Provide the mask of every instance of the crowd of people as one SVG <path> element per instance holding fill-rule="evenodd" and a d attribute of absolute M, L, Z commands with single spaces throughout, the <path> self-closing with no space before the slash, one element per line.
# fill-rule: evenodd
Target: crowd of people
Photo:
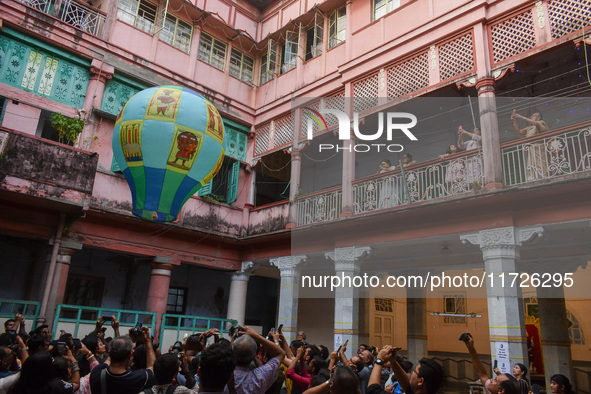
<path fill-rule="evenodd" d="M 27 334 L 24 320 L 20 314 L 5 323 L 5 333 L 0 336 L 0 393 L 21 394 L 35 393 L 150 394 L 224 393 L 231 394 L 422 394 L 437 393 L 444 380 L 444 368 L 432 359 L 422 358 L 415 364 L 398 354 L 401 348 L 388 345 L 378 349 L 362 344 L 353 352 L 347 351 L 348 340 L 332 353 L 326 346 L 310 344 L 304 332 L 298 332 L 297 339 L 288 343 L 280 328 L 271 330 L 265 338 L 250 327 L 240 326 L 231 329 L 232 340 L 221 338 L 218 329 L 211 329 L 199 334 L 188 336 L 167 349 L 161 349 L 147 327 L 137 325 L 124 335 L 119 333 L 119 323 L 115 317 L 103 316 L 99 318 L 93 331 L 80 340 L 65 332 L 56 340 L 52 340 L 48 325 L 42 325 Z M 532 392 L 527 381 L 527 366 L 517 363 L 511 374 L 494 371 L 496 376 L 491 377 L 475 350 L 473 337 L 467 333 L 462 335 L 476 372 L 487 394 L 528 394 Z M 573 393 L 570 383 L 564 375 L 553 375 L 550 387 L 552 393 L 565 394 Z M 105 338 L 106 322 L 114 329 L 115 338 Z"/>

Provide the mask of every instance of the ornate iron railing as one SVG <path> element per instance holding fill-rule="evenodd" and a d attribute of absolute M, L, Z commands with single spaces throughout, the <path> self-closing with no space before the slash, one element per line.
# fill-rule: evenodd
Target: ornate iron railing
<path fill-rule="evenodd" d="M 470 192 L 484 183 L 484 173 L 481 155 L 476 150 L 474 154 L 462 156 L 448 160 L 433 163 L 417 168 L 405 169 L 404 175 L 398 170 L 386 173 L 382 176 L 356 182 L 353 186 L 354 194 L 354 214 L 375 211 L 417 202 L 431 200 L 442 197 Z"/>
<path fill-rule="evenodd" d="M 337 189 L 318 194 L 301 197 L 297 199 L 297 226 L 330 221 L 338 219 L 342 211 L 342 189 Z"/>
<path fill-rule="evenodd" d="M 29 6 L 45 13 L 49 13 L 50 9 L 51 6 L 53 1 L 51 0 L 18 0 L 21 2 Z"/>
<path fill-rule="evenodd" d="M 501 149 L 504 180 L 506 186 L 516 185 L 546 179 L 554 178 L 559 176 L 591 170 L 591 126 L 573 130 L 533 140 L 529 139 L 522 143 L 505 147 Z"/>
<path fill-rule="evenodd" d="M 60 14 L 60 18 L 62 21 L 89 33 L 95 35 L 99 35 L 100 32 L 105 21 L 105 16 L 99 12 L 83 5 L 75 1 L 69 0 L 64 0 L 62 3 L 62 8 Z"/>

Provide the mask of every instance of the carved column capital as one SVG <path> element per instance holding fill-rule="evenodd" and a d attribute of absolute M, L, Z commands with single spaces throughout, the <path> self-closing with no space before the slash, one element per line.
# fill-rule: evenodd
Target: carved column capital
<path fill-rule="evenodd" d="M 356 247 L 352 246 L 352 247 L 337 248 L 333 251 L 325 253 L 325 257 L 334 261 L 336 271 L 353 271 L 358 272 L 359 270 L 360 258 L 367 256 L 371 251 L 371 247 L 367 246 L 361 247 Z"/>
<path fill-rule="evenodd" d="M 281 277 L 291 277 L 299 275 L 299 269 L 298 265 L 306 260 L 306 256 L 302 255 L 295 256 L 284 256 L 270 259 L 270 263 L 278 268 L 280 272 Z"/>
<path fill-rule="evenodd" d="M 470 243 L 479 246 L 483 250 L 494 248 L 513 248 L 531 240 L 534 236 L 541 237 L 544 231 L 542 227 L 529 227 L 525 228 L 505 227 L 504 228 L 490 229 L 468 234 L 461 235 L 460 238 L 464 244 L 469 242 Z"/>
<path fill-rule="evenodd" d="M 97 80 L 101 83 L 105 84 L 107 80 L 112 79 L 114 72 L 114 67 L 110 66 L 102 61 L 97 59 L 94 59 L 91 64 L 89 71 L 90 71 L 89 80 Z"/>
<path fill-rule="evenodd" d="M 232 281 L 248 281 L 250 276 L 256 265 L 254 262 L 250 261 L 243 261 L 242 263 L 242 267 L 240 271 L 236 271 L 232 273 Z"/>

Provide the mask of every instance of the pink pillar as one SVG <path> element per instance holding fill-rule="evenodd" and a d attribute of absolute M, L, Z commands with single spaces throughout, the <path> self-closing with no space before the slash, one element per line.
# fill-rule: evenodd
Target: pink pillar
<path fill-rule="evenodd" d="M 82 109 L 85 113 L 80 113 L 82 119 L 86 121 L 86 124 L 83 131 L 79 137 L 78 140 L 77 146 L 87 150 L 91 149 L 91 137 L 94 132 L 96 122 L 87 122 L 92 116 L 92 110 L 101 108 L 104 91 L 107 81 L 113 77 L 114 67 L 108 65 L 101 60 L 97 59 L 93 59 L 90 68 L 90 73 L 87 91 Z"/>
<path fill-rule="evenodd" d="M 151 266 L 152 270 L 150 279 L 149 290 L 146 305 L 146 311 L 157 313 L 155 328 L 153 335 L 155 337 L 159 337 L 162 318 L 162 314 L 166 313 L 168 293 L 169 289 L 171 273 L 173 268 L 172 259 L 164 257 L 156 256 Z"/>
<path fill-rule="evenodd" d="M 63 303 L 64 300 L 71 259 L 71 258 L 77 251 L 82 249 L 82 244 L 64 241 L 65 246 L 60 247 L 56 260 L 56 266 L 53 277 L 52 285 L 49 296 L 46 317 L 47 324 L 52 325 L 56 310 L 58 305 Z"/>
<path fill-rule="evenodd" d="M 352 8 L 353 0 L 346 0 L 346 33 L 345 54 L 346 60 L 352 60 L 353 43 L 352 34 L 353 29 L 352 14 Z"/>
<path fill-rule="evenodd" d="M 106 82 L 112 78 L 114 73 L 114 67 L 108 65 L 101 60 L 97 59 L 93 59 L 90 68 L 90 73 L 87 93 L 83 105 L 83 109 L 89 114 L 93 108 L 100 109 L 102 104 L 102 99 L 104 92 Z"/>
<path fill-rule="evenodd" d="M 480 120 L 482 139 L 484 170 L 484 176 L 485 188 L 490 188 L 503 187 L 502 178 L 502 168 L 498 122 L 496 108 L 495 83 L 494 78 L 482 78 L 475 84 L 478 91 L 478 96 L 480 111 Z"/>

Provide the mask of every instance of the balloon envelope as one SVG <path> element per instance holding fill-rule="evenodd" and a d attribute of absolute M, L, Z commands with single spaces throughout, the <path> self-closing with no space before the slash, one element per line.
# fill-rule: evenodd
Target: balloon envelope
<path fill-rule="evenodd" d="M 132 196 L 132 213 L 143 219 L 160 222 L 176 220 L 180 210 L 186 201 L 211 179 L 219 171 L 224 155 L 223 143 L 224 133 L 222 119 L 215 107 L 195 91 L 176 86 L 159 86 L 146 89 L 138 93 L 129 100 L 120 113 L 116 121 L 112 143 L 114 156 L 128 183 Z"/>

